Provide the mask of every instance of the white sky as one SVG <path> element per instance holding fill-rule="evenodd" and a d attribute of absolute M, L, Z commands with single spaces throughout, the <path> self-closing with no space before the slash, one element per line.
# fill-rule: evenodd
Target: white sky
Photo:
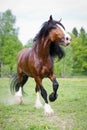
<path fill-rule="evenodd" d="M 0 12 L 3 12 L 7 10 L 7 9 L 11 9 L 12 13 L 12 14 L 16 16 L 16 24 L 18 28 L 19 26 L 19 37 L 20 41 L 24 44 L 28 42 L 27 41 L 31 38 L 34 38 L 36 34 L 39 30 L 43 22 L 47 21 L 48 20 L 50 15 L 52 14 L 52 15 L 55 20 L 60 20 L 58 19 L 62 18 L 62 23 L 65 27 L 68 32 L 71 32 L 73 28 L 73 27 L 77 27 L 78 31 L 83 26 L 87 33 L 87 0 L 0 0 Z"/>

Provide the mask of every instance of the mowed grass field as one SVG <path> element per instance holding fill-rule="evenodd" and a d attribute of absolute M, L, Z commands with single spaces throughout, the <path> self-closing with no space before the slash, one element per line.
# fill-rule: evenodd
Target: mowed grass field
<path fill-rule="evenodd" d="M 6 78 L 0 78 L 0 130 L 87 130 L 87 78 L 61 78 L 57 79 L 60 85 L 59 90 L 58 89 L 59 96 L 57 100 L 55 102 L 51 103 L 50 104 L 54 110 L 54 115 L 49 117 L 44 115 L 44 113 L 43 109 L 36 109 L 34 106 L 36 97 L 35 88 L 35 84 L 34 80 L 30 78 L 24 87 L 25 92 L 29 95 L 27 95 L 24 97 L 24 101 L 22 105 L 16 105 L 14 101 L 14 97 L 10 95 L 10 79 Z M 48 96 L 52 91 L 52 84 L 50 80 L 48 79 L 44 79 L 43 84 L 48 93 Z M 41 98 L 43 105 L 44 103 L 42 96 Z"/>

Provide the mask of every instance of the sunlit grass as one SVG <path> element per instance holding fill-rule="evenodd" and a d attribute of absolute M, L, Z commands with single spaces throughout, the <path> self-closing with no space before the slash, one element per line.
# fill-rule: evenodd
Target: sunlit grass
<path fill-rule="evenodd" d="M 37 110 L 34 106 L 36 96 L 35 91 L 35 84 L 34 80 L 30 78 L 24 88 L 25 91 L 28 95 L 24 97 L 24 102 L 22 105 L 18 105 L 14 104 L 14 102 L 13 98 L 10 93 L 9 83 L 10 80 L 6 78 L 1 78 L 0 81 L 0 130 L 86 130 L 87 128 L 87 78 L 68 78 L 60 79 L 62 78 L 57 79 L 60 85 L 59 90 L 58 89 L 59 96 L 57 100 L 55 102 L 51 103 L 50 103 L 55 112 L 53 116 L 52 117 L 48 117 L 44 115 L 44 113 L 43 109 Z M 50 80 L 49 79 L 45 79 L 43 82 L 43 86 L 44 86 L 48 93 L 48 96 L 52 91 L 52 84 Z M 42 103 L 44 103 L 43 99 L 41 97 Z"/>

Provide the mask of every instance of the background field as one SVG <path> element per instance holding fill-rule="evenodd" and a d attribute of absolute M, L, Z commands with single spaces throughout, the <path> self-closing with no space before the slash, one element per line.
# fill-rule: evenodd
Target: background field
<path fill-rule="evenodd" d="M 53 116 L 52 117 L 48 117 L 44 115 L 43 109 L 36 109 L 34 106 L 36 96 L 35 91 L 35 83 L 33 79 L 29 79 L 27 83 L 24 88 L 25 92 L 27 92 L 28 95 L 24 97 L 24 103 L 21 105 L 16 105 L 13 96 L 11 96 L 9 87 L 10 81 L 10 79 L 6 78 L 0 78 L 0 130 L 87 130 L 87 78 L 71 78 L 65 79 L 67 78 L 61 79 L 57 79 L 60 85 L 59 90 L 59 97 L 55 102 L 51 103 L 50 103 L 55 112 Z M 43 84 L 45 87 L 49 95 L 52 91 L 52 85 L 50 80 L 49 79 L 45 79 L 43 82 Z M 41 97 L 42 103 L 44 103 L 42 98 Z"/>

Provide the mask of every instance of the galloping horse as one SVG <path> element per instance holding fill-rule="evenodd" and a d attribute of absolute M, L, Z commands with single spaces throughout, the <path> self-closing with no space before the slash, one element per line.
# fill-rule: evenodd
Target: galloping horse
<path fill-rule="evenodd" d="M 28 78 L 28 77 L 32 77 L 35 79 L 36 85 L 36 90 L 37 96 L 35 105 L 37 109 L 38 108 L 42 107 L 39 96 L 39 91 L 41 94 L 41 95 L 45 102 L 44 109 L 45 114 L 51 115 L 54 112 L 50 105 L 49 105 L 47 97 L 47 93 L 45 89 L 42 84 L 42 82 L 43 78 L 47 77 L 52 81 L 53 85 L 53 92 L 50 94 L 49 99 L 51 101 L 55 101 L 57 98 L 57 92 L 59 85 L 56 79 L 56 77 L 53 71 L 54 61 L 53 63 L 55 55 L 56 57 L 57 55 L 60 60 L 64 55 L 64 52 L 60 46 L 61 45 L 66 46 L 70 44 L 71 40 L 70 34 L 66 33 L 65 28 L 62 24 L 61 21 L 57 21 L 53 20 L 52 16 L 50 16 L 49 20 L 45 22 L 39 32 L 34 39 L 34 43 L 32 48 L 26 48 L 20 51 L 18 55 L 17 70 L 17 74 L 12 81 L 11 84 L 10 89 L 11 87 L 11 92 L 15 95 L 19 104 L 23 103 L 22 102 L 22 92 L 24 84 L 27 82 Z"/>

